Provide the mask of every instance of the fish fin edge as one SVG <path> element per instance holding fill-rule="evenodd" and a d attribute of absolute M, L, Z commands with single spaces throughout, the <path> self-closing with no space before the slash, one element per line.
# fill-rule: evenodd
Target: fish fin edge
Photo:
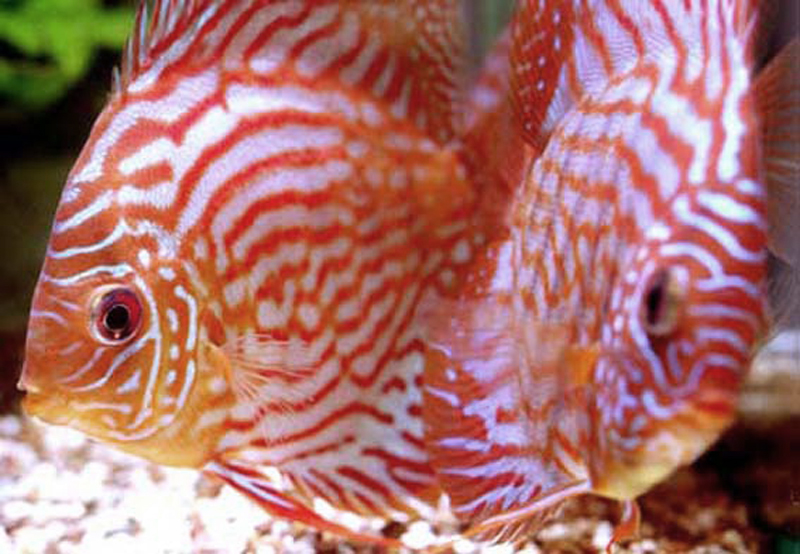
<path fill-rule="evenodd" d="M 399 548 L 405 546 L 400 540 L 372 535 L 367 533 L 356 531 L 325 518 L 290 495 L 275 488 L 265 476 L 253 468 L 231 461 L 211 461 L 203 470 L 216 476 L 253 501 L 268 513 L 276 517 L 298 522 L 321 531 L 326 531 L 356 542 L 391 548 Z"/>

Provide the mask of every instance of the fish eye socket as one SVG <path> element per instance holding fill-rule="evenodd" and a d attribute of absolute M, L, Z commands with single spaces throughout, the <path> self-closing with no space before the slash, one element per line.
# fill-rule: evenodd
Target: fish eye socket
<path fill-rule="evenodd" d="M 643 328 L 652 339 L 666 336 L 674 332 L 678 326 L 683 295 L 681 285 L 673 272 L 668 269 L 660 269 L 652 275 L 645 289 L 641 303 L 641 320 Z"/>
<path fill-rule="evenodd" d="M 94 326 L 97 336 L 104 342 L 115 344 L 124 343 L 138 331 L 142 317 L 142 307 L 136 292 L 126 287 L 118 287 L 107 291 L 100 296 L 93 311 Z"/>

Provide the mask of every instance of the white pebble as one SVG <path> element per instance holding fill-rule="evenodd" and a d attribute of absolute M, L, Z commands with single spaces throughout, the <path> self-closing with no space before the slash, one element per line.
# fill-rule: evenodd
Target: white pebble
<path fill-rule="evenodd" d="M 427 547 L 431 545 L 435 542 L 436 538 L 433 533 L 430 525 L 426 522 L 418 521 L 410 524 L 406 533 L 401 536 L 401 540 L 408 546 L 413 549 L 419 549 Z"/>

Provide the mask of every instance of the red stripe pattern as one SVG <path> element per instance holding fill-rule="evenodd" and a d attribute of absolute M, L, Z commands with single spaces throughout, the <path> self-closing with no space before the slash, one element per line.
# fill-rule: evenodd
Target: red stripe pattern
<path fill-rule="evenodd" d="M 434 467 L 460 518 L 479 523 L 476 532 L 508 538 L 544 517 L 566 497 L 589 492 L 620 499 L 633 499 L 674 469 L 699 455 L 732 419 L 738 390 L 764 323 L 766 244 L 765 191 L 760 179 L 759 138 L 750 80 L 752 31 L 756 28 L 756 5 L 748 0 L 700 0 L 689 2 L 603 0 L 559 2 L 521 1 L 512 33 L 511 70 L 512 103 L 528 148 L 543 153 L 532 163 L 512 202 L 510 238 L 493 243 L 475 265 L 461 300 L 445 305 L 430 336 L 438 351 L 429 358 L 425 387 L 426 438 Z"/>
<path fill-rule="evenodd" d="M 449 292 L 476 250 L 469 231 L 478 194 L 468 182 L 457 144 L 448 145 L 458 126 L 462 49 L 460 7 L 455 1 L 186 1 L 156 1 L 150 17 L 143 2 L 110 102 L 100 116 L 63 192 L 33 306 L 23 384 L 28 390 L 27 410 L 48 420 L 69 424 L 127 450 L 162 463 L 207 468 L 275 512 L 335 531 L 264 481 L 259 470 L 275 466 L 294 492 L 364 514 L 428 513 L 439 492 L 424 448 L 420 383 L 424 364 L 419 302 Z M 142 305 L 132 335 L 121 336 L 101 307 L 104 291 L 124 290 Z M 97 328 L 113 339 L 99 342 Z"/>

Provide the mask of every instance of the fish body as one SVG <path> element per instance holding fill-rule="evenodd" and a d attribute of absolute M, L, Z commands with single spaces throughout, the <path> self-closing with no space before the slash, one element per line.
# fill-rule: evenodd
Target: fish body
<path fill-rule="evenodd" d="M 420 388 L 425 357 L 417 310 L 422 297 L 446 293 L 474 251 L 466 233 L 477 199 L 457 150 L 445 146 L 455 136 L 462 53 L 460 11 L 456 2 L 244 1 L 156 2 L 151 18 L 142 6 L 112 95 L 69 176 L 55 218 L 45 260 L 33 300 L 21 386 L 26 390 L 25 411 L 49 422 L 67 424 L 122 449 L 160 463 L 203 469 L 219 476 L 275 514 L 358 538 L 365 538 L 322 519 L 307 506 L 308 499 L 319 496 L 342 508 L 369 515 L 425 514 L 440 494 L 424 448 Z M 278 468 L 289 491 L 265 478 L 266 467 Z"/>
<path fill-rule="evenodd" d="M 738 392 L 752 355 L 767 329 L 766 294 L 768 226 L 762 138 L 753 80 L 753 47 L 758 5 L 748 0 L 679 2 L 641 1 L 540 2 L 532 0 L 519 3 L 512 32 L 509 92 L 521 136 L 532 153 L 508 210 L 509 236 L 491 243 L 476 261 L 458 300 L 442 305 L 428 337 L 433 347 L 426 366 L 424 405 L 427 444 L 433 466 L 456 514 L 482 536 L 508 540 L 551 516 L 567 497 L 590 493 L 625 501 L 626 519 L 615 537 L 632 531 L 638 516 L 633 500 L 678 467 L 697 458 L 733 420 Z"/>

